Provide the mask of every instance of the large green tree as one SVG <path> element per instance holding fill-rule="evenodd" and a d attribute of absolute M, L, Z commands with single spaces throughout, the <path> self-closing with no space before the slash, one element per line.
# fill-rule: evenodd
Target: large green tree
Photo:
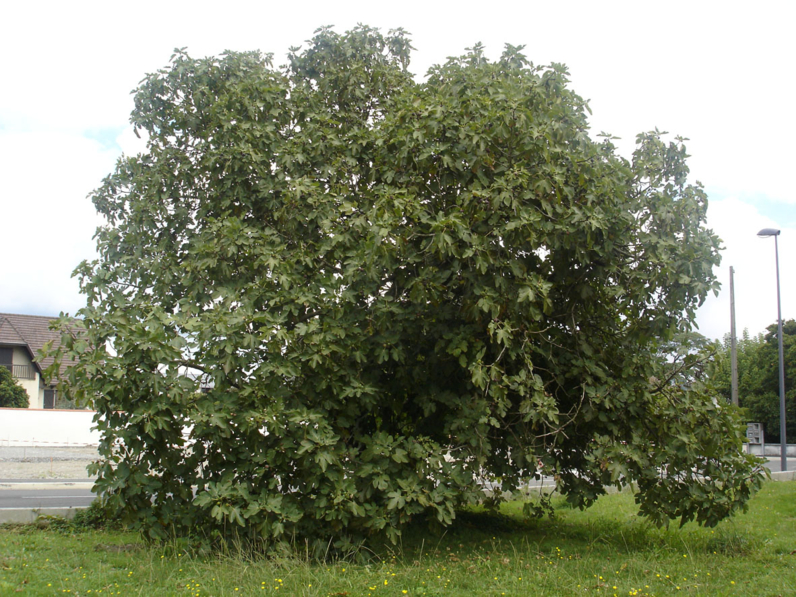
<path fill-rule="evenodd" d="M 776 323 L 767 327 L 767 332 L 751 338 L 746 330 L 737 344 L 738 356 L 739 405 L 744 408 L 748 421 L 763 423 L 766 442 L 776 443 L 780 442 L 780 410 L 778 327 Z M 783 321 L 783 348 L 785 371 L 786 432 L 788 441 L 792 444 L 796 439 L 796 320 Z M 718 357 L 712 378 L 716 387 L 728 401 L 731 396 L 731 378 L 730 339 L 728 335 L 724 340 L 722 350 Z"/>
<path fill-rule="evenodd" d="M 0 365 L 0 407 L 17 408 L 28 408 L 29 404 L 29 396 L 26 390 L 16 381 L 7 367 Z"/>
<path fill-rule="evenodd" d="M 458 507 L 485 500 L 493 505 L 537 475 L 552 475 L 573 505 L 588 506 L 611 485 L 635 484 L 640 511 L 658 523 L 677 517 L 711 525 L 743 506 L 762 478 L 756 460 L 741 453 L 741 427 L 734 411 L 700 390 L 668 383 L 657 342 L 690 325 L 695 310 L 715 284 L 719 239 L 705 227 L 706 195 L 689 182 L 683 141 L 666 142 L 658 131 L 640 135 L 631 162 L 618 155 L 609 137 L 590 138 L 586 102 L 570 89 L 564 66 L 538 67 L 509 45 L 498 61 L 488 61 L 481 46 L 430 70 L 424 83 L 416 82 L 408 70 L 410 45 L 406 34 L 359 27 L 343 36 L 322 28 L 304 49 L 293 48 L 283 69 L 258 53 L 229 53 L 199 60 L 177 51 L 167 68 L 146 77 L 136 92 L 132 124 L 147 137 L 147 152 L 121 160 L 92 198 L 108 224 L 98 230 L 99 259 L 78 269 L 88 306 L 80 311 L 86 334 L 63 341 L 64 351 L 81 362 L 67 377 L 79 400 L 92 400 L 102 435 L 97 487 L 133 523 L 154 537 L 199 530 L 271 538 L 305 536 L 321 547 L 382 531 L 394 539 L 403 524 L 422 512 L 447 525 Z"/>

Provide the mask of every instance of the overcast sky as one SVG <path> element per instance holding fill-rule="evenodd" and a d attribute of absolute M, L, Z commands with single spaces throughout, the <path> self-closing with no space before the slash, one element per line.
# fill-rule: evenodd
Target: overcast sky
<path fill-rule="evenodd" d="M 692 179 L 702 181 L 710 197 L 709 224 L 724 241 L 723 261 L 716 273 L 725 286 L 718 298 L 710 297 L 698 314 L 701 333 L 718 339 L 730 330 L 728 266 L 736 269 L 736 310 L 738 327 L 755 335 L 777 319 L 774 240 L 756 238 L 757 231 L 768 226 L 783 230 L 779 242 L 783 318 L 796 318 L 796 196 L 793 179 L 796 89 L 792 64 L 796 55 L 795 2 L 639 2 L 458 2 L 406 1 L 398 3 L 352 2 L 160 2 L 14 2 L 4 7 L 0 48 L 2 80 L 0 91 L 0 312 L 55 315 L 62 311 L 73 313 L 84 304 L 70 273 L 81 260 L 94 257 L 93 231 L 100 222 L 86 196 L 112 170 L 119 155 L 141 150 L 127 123 L 133 106 L 130 92 L 146 73 L 165 67 L 174 47 L 186 47 L 193 57 L 217 54 L 226 49 L 271 51 L 280 65 L 289 47 L 302 44 L 320 26 L 333 24 L 340 33 L 360 23 L 387 29 L 402 27 L 410 32 L 415 49 L 411 68 L 417 75 L 481 40 L 492 58 L 499 55 L 505 43 L 526 46 L 525 53 L 536 65 L 562 61 L 569 66 L 573 89 L 591 102 L 593 132 L 607 131 L 622 138 L 619 147 L 629 157 L 636 133 L 656 128 L 687 137 Z"/>

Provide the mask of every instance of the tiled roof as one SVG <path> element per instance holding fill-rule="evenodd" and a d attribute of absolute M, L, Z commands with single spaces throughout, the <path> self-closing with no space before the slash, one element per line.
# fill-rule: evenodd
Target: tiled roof
<path fill-rule="evenodd" d="M 26 346 L 34 357 L 47 341 L 52 340 L 54 348 L 60 345 L 60 333 L 49 329 L 49 324 L 58 318 L 51 317 L 0 313 L 0 345 Z M 49 357 L 37 363 L 41 371 L 53 363 L 53 359 Z M 59 374 L 63 373 L 66 367 L 75 362 L 63 360 L 61 364 Z"/>
<path fill-rule="evenodd" d="M 3 316 L 0 316 L 0 345 L 27 346 L 27 343 L 10 321 L 6 320 Z"/>

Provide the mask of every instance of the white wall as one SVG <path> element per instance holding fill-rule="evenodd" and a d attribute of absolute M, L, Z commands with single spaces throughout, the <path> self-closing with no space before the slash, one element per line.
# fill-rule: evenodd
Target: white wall
<path fill-rule="evenodd" d="M 83 410 L 23 409 L 0 408 L 0 446 L 74 446 L 99 445 L 99 432 L 92 429 L 95 412 Z"/>
<path fill-rule="evenodd" d="M 770 457 L 781 456 L 781 449 L 779 444 L 767 444 L 763 445 L 757 444 L 749 444 L 745 445 L 745 452 L 759 456 L 763 456 L 763 447 L 765 450 L 765 456 Z M 786 455 L 790 457 L 796 456 L 796 444 L 788 443 L 787 446 L 787 451 Z"/>

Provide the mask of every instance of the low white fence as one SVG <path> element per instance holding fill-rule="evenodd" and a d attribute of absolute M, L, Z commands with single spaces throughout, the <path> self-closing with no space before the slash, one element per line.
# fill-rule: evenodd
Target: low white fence
<path fill-rule="evenodd" d="M 763 445 L 759 444 L 746 444 L 745 446 L 746 452 L 759 456 L 774 457 L 781 455 L 781 449 L 779 444 L 769 444 L 767 443 Z M 786 455 L 789 457 L 796 457 L 796 444 L 789 444 L 787 446 L 787 451 Z"/>
<path fill-rule="evenodd" d="M 99 432 L 92 429 L 95 412 L 84 410 L 24 409 L 0 408 L 0 446 L 50 446 L 54 447 L 73 446 L 97 446 L 99 442 Z"/>

